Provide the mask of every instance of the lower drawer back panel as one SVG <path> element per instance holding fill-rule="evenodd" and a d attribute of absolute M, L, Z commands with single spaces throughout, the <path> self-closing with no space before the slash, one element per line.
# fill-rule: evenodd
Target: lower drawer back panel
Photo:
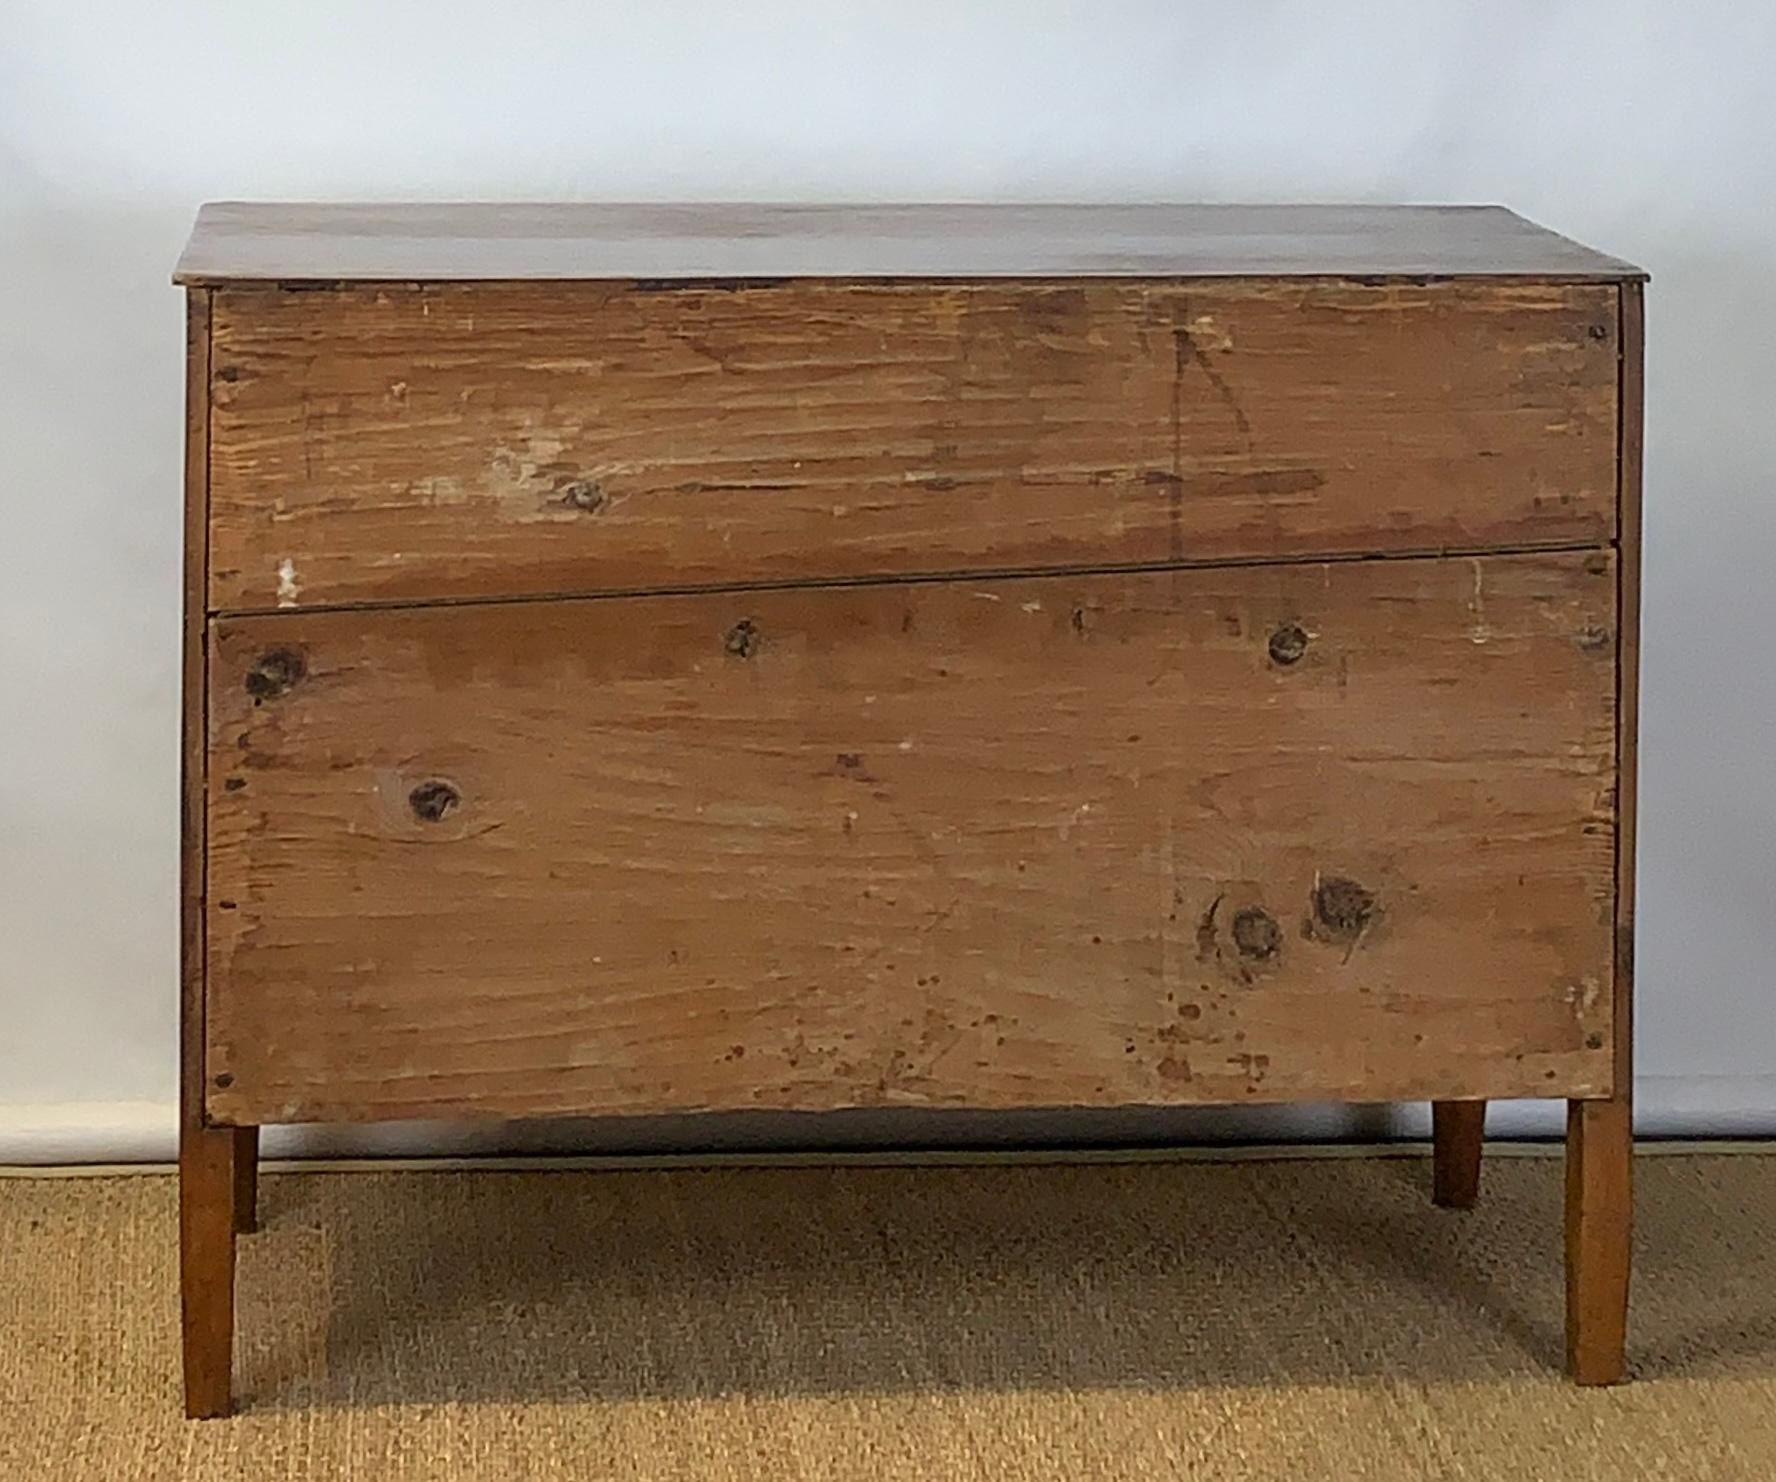
<path fill-rule="evenodd" d="M 1012 1107 L 1606 1093 L 1611 1088 L 1615 579 L 1609 555 L 1586 552 L 249 616 L 212 624 L 208 805 L 207 1107 L 218 1119 L 246 1122 L 901 1105 Z"/>

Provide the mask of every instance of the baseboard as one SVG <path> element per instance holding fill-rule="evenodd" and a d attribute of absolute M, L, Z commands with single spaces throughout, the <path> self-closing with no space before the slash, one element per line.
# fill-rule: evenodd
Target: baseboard
<path fill-rule="evenodd" d="M 33 1165 L 96 1162 L 122 1163 L 161 1162 L 177 1156 L 177 1109 L 175 1104 L 149 1101 L 0 1105 L 0 1162 Z"/>
<path fill-rule="evenodd" d="M 1158 1151 L 1186 1146 L 1283 1148 L 1291 1145 L 1414 1141 L 1429 1135 L 1429 1107 L 1415 1105 L 1355 1107 L 1309 1106 L 971 1117 L 967 1114 L 913 1114 L 885 1126 L 878 1113 L 841 1113 L 826 1117 L 675 1118 L 616 1122 L 413 1123 L 357 1127 L 284 1127 L 267 1129 L 262 1144 L 269 1159 L 579 1157 L 655 1158 L 708 1149 L 723 1159 L 765 1156 L 805 1143 L 835 1158 L 866 1154 L 869 1149 L 905 1152 L 955 1139 L 986 1154 L 1103 1151 L 1117 1147 Z M 131 1101 L 0 1106 L 0 1164 L 38 1166 L 81 1164 L 164 1164 L 176 1158 L 177 1112 L 169 1102 Z M 1776 1075 L 1699 1077 L 1642 1077 L 1637 1083 L 1636 1131 L 1648 1139 L 1766 1138 L 1776 1136 Z M 1560 1102 L 1500 1102 L 1488 1112 L 1488 1137 L 1532 1141 L 1560 1136 L 1565 1109 Z"/>

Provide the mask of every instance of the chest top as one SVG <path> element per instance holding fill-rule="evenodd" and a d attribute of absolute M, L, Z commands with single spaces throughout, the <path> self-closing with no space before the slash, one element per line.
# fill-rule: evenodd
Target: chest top
<path fill-rule="evenodd" d="M 1584 281 L 1637 280 L 1643 271 L 1494 206 L 1269 205 L 1067 205 L 503 204 L 215 204 L 203 207 L 174 279 L 188 286 L 244 281 L 366 281 L 657 280 L 1282 277 L 1413 278 L 1515 277 Z"/>

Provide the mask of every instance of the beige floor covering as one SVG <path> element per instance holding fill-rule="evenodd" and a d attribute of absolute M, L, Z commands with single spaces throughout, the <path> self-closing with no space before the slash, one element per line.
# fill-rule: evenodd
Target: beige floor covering
<path fill-rule="evenodd" d="M 1430 1208 L 1423 1159 L 660 1171 L 298 1173 L 266 1179 L 264 1232 L 242 1240 L 236 1420 L 189 1425 L 176 1411 L 175 1187 L 167 1177 L 0 1179 L 0 1479 L 323 1478 L 922 1479 L 1396 1479 L 1776 1478 L 1776 1155 L 1643 1156 L 1632 1358 L 1636 1382 L 1612 1392 L 1580 1392 L 1560 1378 L 1560 1162 L 1550 1158 L 1489 1159 L 1482 1209 L 1464 1216 Z"/>

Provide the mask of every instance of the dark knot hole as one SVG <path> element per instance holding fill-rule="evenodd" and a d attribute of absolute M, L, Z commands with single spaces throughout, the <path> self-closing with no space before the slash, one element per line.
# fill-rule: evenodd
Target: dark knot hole
<path fill-rule="evenodd" d="M 1232 931 L 1236 947 L 1243 957 L 1260 961 L 1273 957 L 1282 945 L 1283 933 L 1276 919 L 1262 907 L 1250 906 L 1239 910 L 1233 918 Z"/>
<path fill-rule="evenodd" d="M 606 496 L 597 482 L 590 479 L 578 479 L 565 484 L 559 491 L 560 502 L 568 507 L 586 513 L 595 513 L 606 505 Z"/>
<path fill-rule="evenodd" d="M 1269 656 L 1276 664 L 1286 666 L 1296 663 L 1304 656 L 1308 645 L 1308 635 L 1299 625 L 1291 623 L 1278 628 L 1271 636 L 1268 643 Z"/>
<path fill-rule="evenodd" d="M 726 635 L 724 645 L 726 653 L 741 658 L 749 658 L 756 653 L 762 640 L 755 623 L 750 619 L 743 619 L 732 627 Z"/>
<path fill-rule="evenodd" d="M 1320 881 L 1314 892 L 1313 905 L 1315 919 L 1326 934 L 1335 939 L 1353 941 L 1366 929 L 1375 915 L 1377 904 L 1374 894 L 1359 883 L 1345 877 L 1326 877 Z"/>
<path fill-rule="evenodd" d="M 289 648 L 275 648 L 260 654 L 248 668 L 244 681 L 245 689 L 257 704 L 283 695 L 305 676 L 306 669 L 305 660 L 300 652 Z"/>
<path fill-rule="evenodd" d="M 437 778 L 419 784 L 412 789 L 409 795 L 410 806 L 416 817 L 425 822 L 438 822 L 461 803 L 460 792 L 451 784 Z"/>

